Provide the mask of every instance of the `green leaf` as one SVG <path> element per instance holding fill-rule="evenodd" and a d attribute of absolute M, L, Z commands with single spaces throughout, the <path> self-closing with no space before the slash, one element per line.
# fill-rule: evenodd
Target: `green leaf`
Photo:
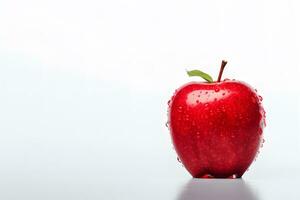
<path fill-rule="evenodd" d="M 187 71 L 187 73 L 190 77 L 194 76 L 198 76 L 202 78 L 211 83 L 213 82 L 213 80 L 211 76 L 210 75 L 203 72 L 199 70 L 190 70 L 192 71 Z"/>

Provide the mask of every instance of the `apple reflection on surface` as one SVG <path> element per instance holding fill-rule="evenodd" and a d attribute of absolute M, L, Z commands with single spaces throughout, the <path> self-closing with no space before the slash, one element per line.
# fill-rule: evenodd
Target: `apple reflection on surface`
<path fill-rule="evenodd" d="M 243 179 L 192 179 L 184 185 L 181 191 L 178 195 L 177 200 L 215 200 L 259 200 L 259 197 L 254 192 L 249 185 L 247 185 Z"/>

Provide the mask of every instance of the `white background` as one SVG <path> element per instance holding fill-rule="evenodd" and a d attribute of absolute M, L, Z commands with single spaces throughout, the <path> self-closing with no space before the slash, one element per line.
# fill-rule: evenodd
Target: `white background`
<path fill-rule="evenodd" d="M 215 199 L 300 199 L 300 193 L 297 185 L 300 177 L 300 116 L 299 96 L 300 36 L 300 4 L 296 0 L 276 1 L 267 0 L 243 1 L 141 1 L 135 0 L 119 1 L 78 1 L 0 0 L 0 195 L 1 199 L 177 199 Z M 264 104 L 267 114 L 267 127 L 264 132 L 266 141 L 257 160 L 241 180 L 194 180 L 177 161 L 165 123 L 167 119 L 167 102 L 176 88 L 193 79 L 187 77 L 184 70 L 197 68 L 209 73 L 216 78 L 222 58 L 229 61 L 223 76 L 245 81 L 255 87 L 264 98 Z"/>

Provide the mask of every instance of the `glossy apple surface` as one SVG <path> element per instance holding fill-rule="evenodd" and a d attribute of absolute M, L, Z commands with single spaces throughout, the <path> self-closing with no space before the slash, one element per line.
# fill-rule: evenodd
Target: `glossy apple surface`
<path fill-rule="evenodd" d="M 248 85 L 242 82 L 231 80 L 210 83 L 198 82 L 192 82 L 183 86 L 176 91 L 169 103 L 169 126 L 173 143 L 179 158 L 185 167 L 193 177 L 214 177 L 218 178 L 237 177 L 241 177 L 253 161 L 259 149 L 263 139 L 262 135 L 265 124 L 265 113 L 261 103 L 262 98 Z"/>

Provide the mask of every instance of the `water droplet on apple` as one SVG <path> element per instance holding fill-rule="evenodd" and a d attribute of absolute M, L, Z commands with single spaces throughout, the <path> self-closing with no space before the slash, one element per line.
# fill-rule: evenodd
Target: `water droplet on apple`
<path fill-rule="evenodd" d="M 222 93 L 222 96 L 225 96 L 226 93 L 224 93 L 226 92 Z"/>
<path fill-rule="evenodd" d="M 208 107 L 208 103 L 205 103 L 204 106 L 207 107 Z"/>
<path fill-rule="evenodd" d="M 263 118 L 260 122 L 260 126 L 263 127 L 264 127 L 264 122 Z"/>
<path fill-rule="evenodd" d="M 217 98 L 214 98 L 214 101 L 217 101 Z"/>
<path fill-rule="evenodd" d="M 179 157 L 177 157 L 177 161 L 180 163 L 182 163 Z"/>
<path fill-rule="evenodd" d="M 185 115 L 185 120 L 188 121 L 189 121 L 189 115 Z"/>
<path fill-rule="evenodd" d="M 225 112 L 226 112 L 226 110 L 224 106 L 222 106 L 222 111 Z"/>
<path fill-rule="evenodd" d="M 182 112 L 182 107 L 180 105 L 178 108 L 178 112 Z"/>
<path fill-rule="evenodd" d="M 169 122 L 168 120 L 165 124 L 166 127 L 169 128 Z"/>
<path fill-rule="evenodd" d="M 197 105 L 199 102 L 199 100 L 196 100 Z"/>
<path fill-rule="evenodd" d="M 258 132 L 261 136 L 262 134 L 262 128 L 259 128 Z"/>
<path fill-rule="evenodd" d="M 208 91 L 206 91 L 205 94 L 208 94 Z"/>
<path fill-rule="evenodd" d="M 205 175 L 201 176 L 201 178 L 205 179 L 209 179 L 214 178 L 211 174 L 203 174 Z"/>
<path fill-rule="evenodd" d="M 235 174 L 232 175 L 227 178 L 230 179 L 236 179 L 237 177 L 237 175 Z"/>
<path fill-rule="evenodd" d="M 215 88 L 215 92 L 219 92 L 221 90 L 219 88 Z"/>

